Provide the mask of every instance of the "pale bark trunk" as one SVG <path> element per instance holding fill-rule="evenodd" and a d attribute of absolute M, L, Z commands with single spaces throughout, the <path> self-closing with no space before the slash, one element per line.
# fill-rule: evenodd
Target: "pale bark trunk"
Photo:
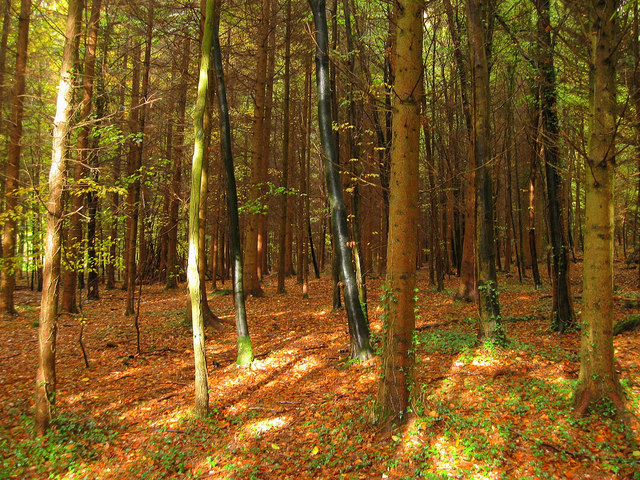
<path fill-rule="evenodd" d="M 57 313 L 59 290 L 61 250 L 61 231 L 63 215 L 63 197 L 64 179 L 67 160 L 69 121 L 72 113 L 74 54 L 78 33 L 78 20 L 82 14 L 82 1 L 70 0 L 65 31 L 65 39 L 57 100 L 57 105 L 52 138 L 52 159 L 49 176 L 49 197 L 47 205 L 47 226 L 44 257 L 44 275 L 39 323 L 39 345 L 35 395 L 35 431 L 38 436 L 46 435 L 52 415 L 52 406 L 55 399 L 56 385 L 55 362 L 57 326 Z"/>

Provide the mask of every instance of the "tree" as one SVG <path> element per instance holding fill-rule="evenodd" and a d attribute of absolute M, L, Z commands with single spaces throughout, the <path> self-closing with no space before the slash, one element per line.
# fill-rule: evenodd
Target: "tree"
<path fill-rule="evenodd" d="M 491 0 L 467 0 L 467 18 L 469 33 L 471 55 L 472 117 L 472 153 L 476 170 L 475 179 L 476 203 L 476 230 L 475 234 L 477 279 L 480 321 L 479 338 L 502 341 L 504 336 L 500 322 L 500 310 L 495 262 L 495 254 L 493 216 L 493 186 L 488 164 L 490 157 L 491 140 L 490 121 L 490 94 L 487 27 L 491 19 L 493 5 Z"/>
<path fill-rule="evenodd" d="M 195 411 L 199 417 L 204 418 L 208 413 L 208 404 L 209 400 L 207 367 L 205 347 L 204 316 L 202 309 L 199 264 L 200 249 L 199 244 L 199 220 L 200 201 L 203 161 L 205 154 L 205 141 L 204 118 L 207 101 L 207 94 L 209 86 L 209 76 L 214 20 L 214 0 L 207 0 L 206 5 L 204 30 L 202 40 L 197 99 L 194 117 L 194 151 L 192 161 L 192 172 L 189 209 L 188 283 L 190 296 L 195 368 Z"/>
<path fill-rule="evenodd" d="M 269 19 L 271 0 L 260 0 L 261 9 L 260 20 L 257 35 L 258 43 L 256 57 L 256 78 L 254 90 L 254 104 L 251 151 L 252 162 L 251 167 L 251 183 L 249 199 L 249 210 L 247 218 L 247 231 L 245 239 L 244 260 L 245 270 L 244 287 L 247 294 L 259 297 L 263 295 L 263 291 L 259 277 L 259 263 L 260 259 L 258 253 L 259 220 L 258 216 L 263 214 L 260 196 L 262 189 L 262 183 L 266 180 L 262 174 L 263 143 L 265 139 L 264 127 L 267 72 L 267 62 L 269 38 Z"/>
<path fill-rule="evenodd" d="M 349 246 L 347 219 L 339 171 L 336 167 L 339 159 L 332 130 L 331 95 L 329 77 L 328 32 L 326 17 L 326 0 L 308 0 L 314 19 L 316 46 L 316 81 L 318 96 L 318 121 L 323 152 L 325 176 L 331 208 L 332 228 L 343 289 L 351 340 L 351 356 L 360 360 L 367 360 L 373 355 L 369 339 L 369 328 L 359 301 L 357 284 Z"/>
<path fill-rule="evenodd" d="M 27 55 L 31 0 L 21 0 L 15 72 L 13 92 L 13 102 L 10 123 L 10 130 L 6 169 L 5 190 L 5 215 L 2 240 L 2 267 L 0 271 L 1 309 L 4 314 L 13 315 L 17 313 L 15 309 L 14 301 L 15 277 L 17 265 L 16 258 L 16 243 L 18 208 L 18 195 L 17 190 L 20 185 L 20 162 L 23 122 L 26 69 L 27 65 Z"/>
<path fill-rule="evenodd" d="M 613 185 L 616 155 L 615 149 L 616 127 L 616 51 L 618 44 L 618 34 L 616 26 L 617 0 L 589 0 L 588 5 L 589 33 L 591 41 L 591 52 L 590 131 L 586 164 L 586 209 L 584 233 L 584 256 L 583 305 L 580 354 L 580 372 L 575 394 L 576 414 L 583 414 L 591 407 L 604 400 L 609 400 L 620 412 L 625 410 L 622 388 L 615 370 L 612 328 L 613 316 L 613 262 L 614 242 Z"/>
<path fill-rule="evenodd" d="M 551 317 L 551 330 L 562 332 L 573 325 L 575 319 L 569 281 L 568 245 L 564 228 L 562 202 L 563 182 L 559 171 L 561 167 L 558 150 L 559 132 L 557 110 L 556 75 L 550 29 L 550 0 L 535 0 L 538 13 L 537 32 L 540 49 L 537 69 L 540 80 L 541 140 L 543 146 L 547 184 L 548 216 L 552 249 L 553 267 L 553 303 Z"/>
<path fill-rule="evenodd" d="M 52 141 L 52 157 L 49 178 L 49 198 L 47 204 L 47 219 L 43 274 L 43 284 L 39 322 L 39 337 L 38 366 L 35 393 L 35 431 L 38 436 L 42 436 L 47 432 L 52 415 L 52 406 L 55 400 L 56 386 L 55 362 L 61 253 L 61 231 L 63 216 L 63 197 L 64 179 L 67 162 L 69 125 L 72 112 L 73 89 L 74 77 L 73 73 L 77 44 L 76 39 L 79 34 L 79 22 L 83 9 L 81 0 L 70 0 L 68 10 L 65 32 L 65 37 Z"/>
<path fill-rule="evenodd" d="M 386 327 L 382 367 L 377 400 L 380 418 L 401 417 L 407 410 L 412 380 L 413 358 L 412 348 L 415 323 L 415 299 L 417 236 L 417 222 L 419 210 L 419 170 L 420 94 L 423 90 L 417 87 L 422 80 L 422 2 L 414 0 L 399 0 L 396 5 L 395 62 L 395 77 L 393 87 L 396 96 L 393 103 L 393 140 L 391 154 L 389 229 L 387 256 L 387 298 L 385 303 Z"/>
<path fill-rule="evenodd" d="M 224 76 L 219 38 L 219 18 L 215 19 L 213 27 L 213 65 L 217 80 L 219 112 L 220 116 L 221 144 L 227 188 L 227 204 L 231 241 L 233 269 L 233 286 L 236 314 L 236 325 L 238 348 L 237 365 L 246 366 L 251 364 L 254 358 L 253 350 L 249 333 L 246 314 L 243 280 L 242 255 L 239 228 L 238 204 L 234 168 L 231 145 L 231 133 L 225 81 Z"/>
<path fill-rule="evenodd" d="M 84 123 L 81 127 L 77 142 L 78 160 L 81 166 L 87 165 L 90 169 L 89 175 L 94 181 L 97 177 L 97 169 L 93 161 L 96 155 L 89 150 L 89 142 L 91 126 L 88 122 L 92 107 L 93 90 L 95 78 L 96 51 L 101 5 L 101 0 L 93 0 L 89 22 L 82 85 L 83 94 L 80 106 L 80 121 Z M 96 241 L 95 234 L 96 224 L 97 196 L 90 185 L 87 197 L 88 213 L 89 219 L 87 231 L 88 266 L 88 299 L 99 299 L 99 279 L 95 245 Z"/>

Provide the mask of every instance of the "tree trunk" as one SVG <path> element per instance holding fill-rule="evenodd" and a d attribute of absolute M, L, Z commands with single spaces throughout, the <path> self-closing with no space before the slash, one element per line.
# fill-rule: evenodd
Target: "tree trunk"
<path fill-rule="evenodd" d="M 614 228 L 613 199 L 615 161 L 616 111 L 616 51 L 619 39 L 615 23 L 617 9 L 616 0 L 590 0 L 588 4 L 591 42 L 591 94 L 590 98 L 591 120 L 586 173 L 586 198 L 582 329 L 580 355 L 581 360 L 579 377 L 575 395 L 576 415 L 584 414 L 593 406 L 607 399 L 621 412 L 625 411 L 623 392 L 615 370 L 612 328 L 613 316 L 613 232 Z"/>
<path fill-rule="evenodd" d="M 182 53 L 180 70 L 181 74 L 176 112 L 177 118 L 174 142 L 172 175 L 170 196 L 169 217 L 167 237 L 167 269 L 166 288 L 173 289 L 177 287 L 177 279 L 179 275 L 177 259 L 178 219 L 183 158 L 184 154 L 184 134 L 189 67 L 190 51 L 190 44 L 189 35 L 185 35 L 182 41 Z"/>
<path fill-rule="evenodd" d="M 415 322 L 415 304 L 417 223 L 419 212 L 419 179 L 420 93 L 424 90 L 416 87 L 422 79 L 422 12 L 421 3 L 410 0 L 398 0 L 397 5 L 396 23 L 395 76 L 393 90 L 396 96 L 393 103 L 393 142 L 391 158 L 389 232 L 387 259 L 387 295 L 385 308 L 387 317 L 387 325 L 377 401 L 379 419 L 400 418 L 407 410 L 413 377 L 414 355 L 412 351 Z"/>
<path fill-rule="evenodd" d="M 249 209 L 247 216 L 244 256 L 244 286 L 246 294 L 261 297 L 263 293 L 258 274 L 258 252 L 259 216 L 264 211 L 261 198 L 262 184 L 266 179 L 261 177 L 263 149 L 267 64 L 269 37 L 269 20 L 270 0 L 261 0 L 261 9 L 260 22 L 257 34 L 258 44 L 256 56 L 256 79 L 254 91 L 254 104 L 251 153 L 252 157 L 249 199 Z"/>
<path fill-rule="evenodd" d="M 536 7 L 538 11 L 538 23 L 537 34 L 540 44 L 540 57 L 538 63 L 538 73 L 540 77 L 540 105 L 542 120 L 542 128 L 541 137 L 544 153 L 547 188 L 549 231 L 552 245 L 553 267 L 552 283 L 553 287 L 553 303 L 551 317 L 551 330 L 562 333 L 574 324 L 575 318 L 569 280 L 568 243 L 566 239 L 562 201 L 563 183 L 559 170 L 562 166 L 559 159 L 558 144 L 559 140 L 557 108 L 556 78 L 550 29 L 550 0 L 536 0 Z"/>
<path fill-rule="evenodd" d="M 137 177 L 140 166 L 138 162 L 139 158 L 137 151 L 141 147 L 134 136 L 138 134 L 139 124 L 138 120 L 140 104 L 140 47 L 136 44 L 132 50 L 132 63 L 133 67 L 132 76 L 131 101 L 128 120 L 129 130 L 129 147 L 127 163 L 127 175 L 130 180 L 127 187 L 126 210 L 125 264 L 125 282 L 123 286 L 127 292 L 127 297 L 125 314 L 130 315 L 134 313 L 133 293 L 135 288 L 136 270 L 136 243 L 137 237 L 138 203 L 140 188 L 140 182 L 138 178 L 132 180 L 133 176 Z M 128 292 L 132 292 L 131 297 Z"/>
<path fill-rule="evenodd" d="M 491 139 L 490 122 L 490 91 L 488 55 L 487 51 L 489 45 L 486 25 L 491 23 L 488 3 L 483 0 L 467 0 L 468 23 L 471 52 L 472 80 L 472 149 L 476 173 L 476 233 L 475 237 L 480 325 L 479 338 L 499 342 L 504 342 L 504 335 L 500 321 L 500 310 L 495 262 L 494 229 L 493 224 L 493 196 L 492 181 L 489 168 Z"/>
<path fill-rule="evenodd" d="M 340 269 L 340 277 L 343 284 L 346 309 L 348 317 L 351 341 L 351 356 L 360 360 L 366 360 L 372 356 L 372 351 L 369 340 L 369 328 L 359 301 L 357 284 L 349 247 L 347 220 L 339 172 L 335 166 L 338 164 L 338 156 L 332 129 L 331 96 L 329 80 L 328 37 L 325 0 L 307 0 L 313 13 L 315 29 L 316 49 L 316 74 L 318 97 L 318 120 L 324 159 L 324 168 L 331 207 L 333 231 Z"/>
<path fill-rule="evenodd" d="M 28 46 L 28 40 L 31 4 L 31 0 L 21 0 L 20 17 L 19 17 L 16 61 L 13 92 L 13 102 L 10 123 L 10 130 L 8 146 L 5 185 L 5 216 L 2 240 L 2 266 L 0 270 L 1 312 L 8 315 L 16 315 L 14 300 L 15 279 L 17 264 L 15 257 L 16 253 L 17 218 L 19 217 L 18 204 L 18 194 L 16 190 L 20 187 L 19 179 L 24 105 L 25 86 Z"/>
<path fill-rule="evenodd" d="M 209 400 L 207 366 L 205 347 L 204 317 L 202 309 L 199 264 L 200 249 L 199 244 L 199 217 L 203 159 L 207 155 L 206 148 L 204 122 L 205 111 L 207 106 L 207 97 L 213 33 L 215 0 L 206 0 L 205 24 L 203 36 L 196 107 L 194 117 L 194 150 L 192 162 L 192 171 L 189 216 L 189 235 L 188 280 L 190 297 L 193 334 L 195 371 L 195 413 L 202 418 L 207 417 Z"/>
<path fill-rule="evenodd" d="M 78 157 L 82 165 L 89 165 L 89 175 L 97 184 L 98 174 L 97 166 L 94 165 L 96 154 L 90 151 L 89 139 L 92 128 L 87 123 L 92 107 L 93 89 L 95 78 L 95 69 L 96 51 L 101 5 L 101 0 L 93 0 L 89 22 L 83 76 L 83 95 L 81 104 L 79 122 L 84 123 L 79 133 L 77 143 Z M 96 193 L 90 188 L 87 194 L 87 208 L 89 220 L 87 226 L 88 277 L 88 289 L 87 298 L 92 299 L 99 299 L 98 282 L 98 265 L 96 256 L 95 239 L 97 204 L 98 198 Z"/>
<path fill-rule="evenodd" d="M 70 0 L 65 31 L 65 38 L 57 99 L 57 105 L 52 138 L 52 158 L 49 176 L 49 197 L 47 205 L 47 228 L 44 256 L 44 275 L 39 322 L 39 337 L 38 368 L 36 377 L 35 400 L 35 435 L 42 436 L 46 434 L 51 420 L 53 403 L 55 399 L 56 384 L 55 360 L 61 251 L 61 229 L 63 217 L 63 193 L 65 172 L 67 160 L 69 122 L 72 112 L 72 108 L 75 47 L 78 34 L 78 22 L 82 14 L 82 1 Z"/>
<path fill-rule="evenodd" d="M 232 250 L 233 286 L 236 314 L 236 324 L 238 351 L 237 364 L 241 366 L 249 366 L 254 359 L 254 355 L 247 322 L 243 281 L 242 255 L 239 228 L 239 221 L 237 196 L 232 149 L 232 143 L 226 90 L 218 32 L 218 18 L 215 19 L 213 29 L 213 65 L 217 80 L 219 113 L 220 119 L 220 134 L 227 189 L 227 205 L 229 221 L 230 239 L 230 246 Z"/>
<path fill-rule="evenodd" d="M 284 77 L 283 122 L 282 163 L 282 181 L 281 185 L 284 190 L 281 197 L 281 203 L 278 256 L 277 293 L 285 294 L 285 279 L 286 233 L 287 225 L 289 176 L 289 161 L 291 154 L 290 148 L 292 144 L 290 140 L 291 86 L 290 70 L 291 64 L 291 0 L 287 0 L 286 5 L 285 32 Z"/>

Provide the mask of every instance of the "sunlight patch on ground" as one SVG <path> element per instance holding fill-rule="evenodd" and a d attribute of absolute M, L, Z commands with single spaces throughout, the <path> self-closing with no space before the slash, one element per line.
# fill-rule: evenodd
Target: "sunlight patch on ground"
<path fill-rule="evenodd" d="M 317 357 L 309 357 L 295 364 L 292 369 L 292 374 L 305 374 L 309 371 L 319 366 L 319 363 Z"/>
<path fill-rule="evenodd" d="M 290 416 L 279 416 L 281 417 L 272 418 L 248 423 L 241 429 L 245 434 L 257 437 L 269 431 L 281 429 L 289 425 L 292 420 Z"/>

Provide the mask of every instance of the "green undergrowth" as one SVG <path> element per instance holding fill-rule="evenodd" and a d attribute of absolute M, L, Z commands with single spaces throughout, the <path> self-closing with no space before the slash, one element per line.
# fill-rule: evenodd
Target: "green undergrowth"
<path fill-rule="evenodd" d="M 10 411 L 6 413 L 17 421 L 17 426 L 10 430 L 0 427 L 0 450 L 1 458 L 0 479 L 33 477 L 44 478 L 68 478 L 68 474 L 73 474 L 73 478 L 89 478 L 83 472 L 91 461 L 98 457 L 101 447 L 115 438 L 116 432 L 108 425 L 100 425 L 93 419 L 81 417 L 69 412 L 57 411 L 48 434 L 42 438 L 34 437 L 33 420 L 25 415 Z"/>

